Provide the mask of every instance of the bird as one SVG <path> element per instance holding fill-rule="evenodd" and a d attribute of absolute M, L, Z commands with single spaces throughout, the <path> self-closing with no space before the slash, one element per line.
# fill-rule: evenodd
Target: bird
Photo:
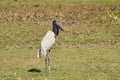
<path fill-rule="evenodd" d="M 53 45 L 55 44 L 55 40 L 58 35 L 59 35 L 59 31 L 63 31 L 64 33 L 64 29 L 59 25 L 58 21 L 54 20 L 53 19 L 52 26 L 53 24 L 52 30 L 47 31 L 47 32 L 43 38 L 42 39 L 40 44 L 40 48 L 38 50 L 38 56 L 37 54 L 38 58 L 40 58 L 44 57 L 45 59 L 45 63 L 47 72 L 50 73 L 50 59 L 49 54 Z"/>

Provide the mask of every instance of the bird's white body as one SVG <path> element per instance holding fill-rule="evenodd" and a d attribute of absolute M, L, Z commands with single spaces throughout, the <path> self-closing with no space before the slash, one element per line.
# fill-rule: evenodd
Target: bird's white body
<path fill-rule="evenodd" d="M 50 48 L 54 45 L 55 41 L 55 35 L 53 31 L 48 31 L 44 37 L 43 38 L 40 45 L 41 53 L 41 58 L 43 55 L 46 59 L 46 56 L 48 52 L 46 51 L 50 50 Z M 38 59 L 40 57 L 38 52 Z"/>

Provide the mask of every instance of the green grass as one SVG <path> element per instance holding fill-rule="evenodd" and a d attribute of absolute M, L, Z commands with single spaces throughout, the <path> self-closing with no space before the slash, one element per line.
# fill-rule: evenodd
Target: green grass
<path fill-rule="evenodd" d="M 106 27 L 86 27 L 88 28 L 84 27 L 79 27 L 77 26 L 73 28 L 65 28 L 65 30 L 69 31 L 60 35 L 62 35 L 63 36 L 59 38 L 66 43 L 77 44 L 83 43 L 90 44 L 100 44 L 105 43 L 106 45 L 109 44 L 107 45 L 111 44 L 115 44 L 116 42 L 120 42 L 120 37 L 118 35 L 120 28 L 118 27 L 108 27 L 110 28 Z"/>
<path fill-rule="evenodd" d="M 20 48 L 21 47 L 31 47 L 37 44 L 39 44 L 39 43 L 41 39 L 41 38 L 50 27 L 46 26 L 40 26 L 32 24 L 23 24 L 25 25 L 14 24 L 10 25 L 8 24 L 4 27 L 5 26 L 0 27 L 0 33 L 1 31 L 0 38 L 1 48 L 5 48 L 6 49 L 12 47 Z"/>
<path fill-rule="evenodd" d="M 120 66 L 119 61 L 120 63 L 119 55 L 120 57 L 120 50 L 119 52 L 120 47 L 113 42 L 115 42 L 119 43 L 120 41 L 118 33 L 119 33 L 120 28 L 118 27 L 81 27 L 77 26 L 69 27 L 65 26 L 63 27 L 66 31 L 60 34 L 58 38 L 56 38 L 56 44 L 53 48 L 50 54 L 51 60 L 51 74 L 46 74 L 45 68 L 44 59 L 37 59 L 37 52 L 41 38 L 42 38 L 47 30 L 51 29 L 51 27 L 49 26 L 44 26 L 36 24 L 29 23 L 21 24 L 14 23 L 12 24 L 1 24 L 0 31 L 1 32 L 0 37 L 0 44 L 1 42 L 0 51 L 0 79 L 9 80 L 20 80 L 18 79 L 24 80 L 28 80 L 32 79 L 37 80 L 80 80 L 78 79 L 84 80 L 88 80 L 90 79 L 95 80 L 119 80 L 120 78 Z M 39 72 L 29 72 L 27 71 L 31 69 L 36 69 L 41 71 Z M 103 42 L 105 44 L 99 44 Z M 94 45 L 95 46 L 91 46 L 90 44 Z M 61 44 L 58 43 L 63 43 Z"/>
<path fill-rule="evenodd" d="M 80 27 L 76 26 L 73 28 L 69 28 L 66 26 L 64 26 L 65 31 L 64 33 L 60 33 L 60 37 L 57 38 L 56 43 L 60 43 L 60 42 L 66 45 L 73 44 L 75 45 L 80 44 L 85 44 L 87 45 L 92 44 L 106 46 L 112 45 L 110 46 L 115 46 L 117 47 L 120 41 L 119 33 L 120 29 L 119 27 L 88 27 Z M 0 41 L 1 45 L 0 48 L 8 50 L 13 47 L 14 48 L 33 48 L 38 46 L 42 37 L 44 36 L 45 32 L 51 29 L 51 26 L 43 26 L 35 24 L 27 23 L 25 24 L 11 24 L 13 25 L 7 24 L 5 27 L 3 26 L 0 27 L 0 33 L 1 31 L 0 37 Z"/>
<path fill-rule="evenodd" d="M 40 60 L 36 58 L 37 52 L 37 50 L 36 49 L 32 49 L 26 50 L 28 49 L 23 50 L 19 50 L 15 51 L 16 50 L 2 51 L 0 53 L 0 65 L 1 63 L 0 70 L 0 79 L 11 80 L 18 80 L 16 79 L 28 80 L 32 79 L 37 80 L 45 80 L 43 79 L 52 80 L 80 80 L 78 79 L 85 80 L 93 79 L 98 80 L 119 80 L 120 78 L 120 63 L 119 65 L 120 60 L 119 58 L 120 54 L 119 50 L 120 48 L 116 48 L 100 47 L 92 48 L 88 47 L 72 48 L 68 48 L 57 46 L 58 47 L 54 47 L 50 54 L 51 58 L 51 74 L 46 74 L 45 70 L 44 59 L 40 59 Z M 41 71 L 39 72 L 29 72 L 27 71 L 31 69 L 36 69 Z"/>
<path fill-rule="evenodd" d="M 44 3 L 60 3 L 73 2 L 86 2 L 90 3 L 88 2 L 92 3 L 94 2 L 97 3 L 95 2 L 106 3 L 120 3 L 120 0 L 43 0 L 45 1 L 41 0 L 33 0 L 35 1 L 31 0 L 24 0 L 26 1 L 22 0 L 14 0 L 16 1 L 12 0 L 0 0 L 0 8 L 1 6 L 0 10 L 8 8 L 14 8 L 18 9 L 24 7 L 30 7 L 37 3 L 39 4 Z"/>
<path fill-rule="evenodd" d="M 118 0 L 84 0 L 82 1 L 89 2 L 96 2 L 109 3 L 119 3 L 120 1 Z"/>
<path fill-rule="evenodd" d="M 25 0 L 27 1 L 21 0 L 22 3 L 22 1 L 27 2 L 101 2 L 114 3 L 120 2 L 119 0 L 43 0 L 45 1 L 39 0 L 33 0 L 35 1 L 29 0 Z M 14 0 L 9 1 L 7 0 L 2 1 L 4 0 L 0 0 L 1 3 L 8 4 L 11 2 L 14 2 Z M 16 1 L 17 3 L 17 0 Z"/>
<path fill-rule="evenodd" d="M 120 2 L 119 0 L 43 0 L 46 2 L 96 2 L 109 3 L 116 3 Z"/>

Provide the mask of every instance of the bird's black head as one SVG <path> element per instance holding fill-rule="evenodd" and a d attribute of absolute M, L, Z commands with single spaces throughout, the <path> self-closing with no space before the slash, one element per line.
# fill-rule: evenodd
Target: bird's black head
<path fill-rule="evenodd" d="M 59 33 L 59 30 L 64 31 L 61 26 L 60 26 L 56 20 L 53 20 L 53 27 L 52 31 L 54 32 L 57 37 Z"/>
<path fill-rule="evenodd" d="M 53 20 L 53 24 L 54 24 L 58 21 L 55 20 Z"/>

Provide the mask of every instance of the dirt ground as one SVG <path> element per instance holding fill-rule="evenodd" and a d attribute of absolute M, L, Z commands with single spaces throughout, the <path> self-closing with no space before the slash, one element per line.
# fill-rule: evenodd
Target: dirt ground
<path fill-rule="evenodd" d="M 56 3 L 44 3 L 38 4 L 40 3 L 35 3 L 31 4 L 31 5 L 18 2 L 18 8 L 13 7 L 9 8 L 4 8 L 0 10 L 0 22 L 4 24 L 4 23 L 21 22 L 25 23 L 27 22 L 44 25 L 51 25 L 51 21 L 54 19 L 56 19 L 62 23 L 63 25 L 72 26 L 80 25 L 81 26 L 98 26 L 96 27 L 105 26 L 120 26 L 120 5 L 118 4 L 114 4 L 96 3 Z"/>

